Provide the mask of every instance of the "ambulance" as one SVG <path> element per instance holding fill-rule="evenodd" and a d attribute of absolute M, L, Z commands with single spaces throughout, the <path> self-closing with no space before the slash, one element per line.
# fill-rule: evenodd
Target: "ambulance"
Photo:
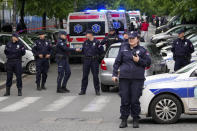
<path fill-rule="evenodd" d="M 141 25 L 141 17 L 142 19 L 140 11 L 129 11 L 127 12 L 130 18 L 130 19 L 134 17 L 136 18 L 136 20 L 138 27 Z"/>
<path fill-rule="evenodd" d="M 109 21 L 112 26 L 117 32 L 120 36 L 125 32 L 129 31 L 130 20 L 128 15 L 126 14 L 125 10 L 108 10 L 107 12 L 107 16 Z"/>
<path fill-rule="evenodd" d="M 111 25 L 109 22 L 105 11 L 89 10 L 87 11 L 70 13 L 68 17 L 67 24 L 67 36 L 70 48 L 81 48 L 83 43 L 86 39 L 85 34 L 87 30 L 92 30 L 96 39 L 100 40 L 100 41 L 104 39 L 104 37 L 108 35 L 110 26 Z M 74 58 L 78 57 L 82 57 L 82 54 L 73 52 L 73 53 L 70 54 L 71 59 L 73 56 Z"/>

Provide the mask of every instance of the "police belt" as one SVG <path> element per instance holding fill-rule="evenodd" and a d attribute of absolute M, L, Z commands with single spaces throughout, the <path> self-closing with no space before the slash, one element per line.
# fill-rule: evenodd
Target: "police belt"
<path fill-rule="evenodd" d="M 96 56 L 86 56 L 83 58 L 88 59 L 98 59 L 100 57 Z"/>
<path fill-rule="evenodd" d="M 59 59 L 67 59 L 67 56 L 60 54 L 56 54 L 56 58 Z"/>

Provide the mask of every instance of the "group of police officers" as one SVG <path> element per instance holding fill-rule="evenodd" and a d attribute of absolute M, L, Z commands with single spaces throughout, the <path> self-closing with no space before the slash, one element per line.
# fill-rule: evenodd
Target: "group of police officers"
<path fill-rule="evenodd" d="M 115 82 L 119 82 L 119 86 L 120 88 L 119 92 L 121 99 L 121 104 L 120 109 L 121 117 L 122 121 L 119 127 L 123 128 L 127 127 L 127 120 L 130 114 L 133 118 L 133 128 L 139 128 L 140 111 L 141 111 L 139 98 L 142 94 L 143 87 L 145 79 L 144 72 L 145 74 L 145 68 L 150 66 L 151 60 L 149 54 L 144 47 L 140 46 L 140 37 L 137 32 L 129 33 L 124 33 L 124 40 L 121 40 L 116 33 L 114 29 L 110 29 L 109 35 L 104 38 L 101 42 L 97 40 L 94 36 L 94 34 L 91 30 L 87 30 L 86 35 L 87 40 L 83 43 L 82 48 L 69 48 L 66 37 L 66 32 L 60 31 L 59 35 L 59 39 L 56 48 L 56 61 L 58 65 L 57 89 L 57 93 L 65 93 L 70 92 L 67 87 L 67 83 L 70 77 L 71 73 L 69 62 L 69 52 L 82 52 L 84 56 L 83 65 L 83 74 L 81 86 L 81 90 L 79 95 L 85 95 L 88 84 L 88 77 L 91 69 L 93 77 L 93 81 L 96 95 L 100 96 L 99 73 L 99 60 L 103 55 L 103 54 L 113 43 L 122 42 L 119 52 L 114 64 L 112 79 Z M 9 96 L 12 83 L 13 73 L 15 73 L 17 80 L 18 96 L 22 96 L 22 58 L 25 54 L 25 48 L 19 40 L 19 34 L 13 33 L 11 42 L 7 43 L 4 51 L 7 57 L 7 73 L 6 92 L 3 96 Z M 44 32 L 39 32 L 39 39 L 35 43 L 35 45 L 32 50 L 35 57 L 36 63 L 36 80 L 37 90 L 47 90 L 45 85 L 47 77 L 47 73 L 49 68 L 49 60 L 51 55 L 52 47 L 51 43 L 45 39 L 45 35 Z M 172 46 L 172 51 L 174 55 L 175 65 L 175 71 L 186 65 L 190 63 L 191 55 L 194 51 L 194 48 L 192 44 L 189 40 L 185 39 L 183 29 L 179 33 L 179 38 L 175 40 Z M 106 45 L 106 50 L 104 51 L 103 45 Z M 117 72 L 120 68 L 120 73 Z"/>

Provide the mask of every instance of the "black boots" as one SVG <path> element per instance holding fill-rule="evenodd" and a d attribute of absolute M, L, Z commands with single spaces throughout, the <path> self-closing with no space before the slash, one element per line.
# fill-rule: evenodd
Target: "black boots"
<path fill-rule="evenodd" d="M 139 128 L 139 119 L 133 119 L 133 128 Z"/>
<path fill-rule="evenodd" d="M 10 96 L 10 88 L 7 87 L 6 90 L 6 94 L 5 92 L 4 96 Z M 18 96 L 22 96 L 22 89 L 18 89 Z"/>
<path fill-rule="evenodd" d="M 18 96 L 22 96 L 22 89 L 18 89 Z"/>
<path fill-rule="evenodd" d="M 84 95 L 87 94 L 83 91 L 82 91 L 78 94 L 80 95 Z"/>
<path fill-rule="evenodd" d="M 46 89 L 45 84 L 42 84 L 41 87 L 42 90 L 46 90 L 47 88 Z"/>
<path fill-rule="evenodd" d="M 37 83 L 37 90 L 40 91 L 42 90 L 39 83 L 38 85 Z"/>
<path fill-rule="evenodd" d="M 120 128 L 126 128 L 128 126 L 127 123 L 127 119 L 122 119 L 122 121 L 119 127 Z"/>
<path fill-rule="evenodd" d="M 57 93 L 66 93 L 62 88 L 58 88 L 57 91 Z"/>
<path fill-rule="evenodd" d="M 6 94 L 5 92 L 4 96 L 10 96 L 10 87 L 6 87 Z"/>
<path fill-rule="evenodd" d="M 96 95 L 99 96 L 100 96 L 100 92 L 98 91 L 96 91 Z"/>
<path fill-rule="evenodd" d="M 70 89 L 69 91 L 66 87 L 62 87 L 63 90 L 67 93 L 71 92 L 70 91 Z"/>

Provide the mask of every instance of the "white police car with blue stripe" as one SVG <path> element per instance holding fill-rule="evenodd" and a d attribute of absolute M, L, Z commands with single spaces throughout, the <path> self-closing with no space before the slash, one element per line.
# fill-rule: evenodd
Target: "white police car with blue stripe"
<path fill-rule="evenodd" d="M 147 77 L 144 86 L 143 94 L 140 100 L 142 109 L 141 114 L 151 117 L 158 123 L 168 124 L 177 122 L 177 121 L 180 117 L 182 113 L 187 114 L 193 115 L 197 114 L 197 62 L 194 62 L 173 73 L 170 74 L 170 73 L 151 76 Z"/>

